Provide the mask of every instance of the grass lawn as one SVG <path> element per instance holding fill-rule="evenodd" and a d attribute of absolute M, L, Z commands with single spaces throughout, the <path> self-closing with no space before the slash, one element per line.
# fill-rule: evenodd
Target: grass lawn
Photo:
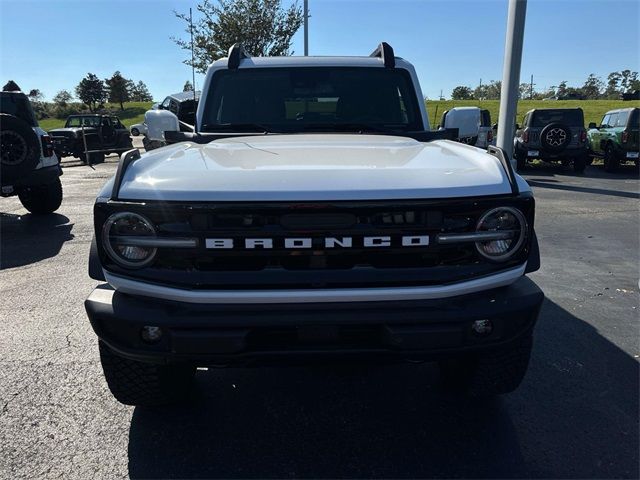
<path fill-rule="evenodd" d="M 516 122 L 521 124 L 525 113 L 530 110 L 536 108 L 582 108 L 584 112 L 585 122 L 585 128 L 591 122 L 598 124 L 607 111 L 620 108 L 636 107 L 640 107 L 640 101 L 604 100 L 580 100 L 558 101 L 526 100 L 521 100 L 518 104 Z M 454 107 L 469 106 L 477 106 L 490 111 L 492 123 L 498 122 L 499 100 L 487 100 L 483 101 L 473 100 L 453 100 L 437 101 L 427 100 L 427 110 L 431 127 L 434 128 L 440 123 L 441 117 L 443 112 Z"/>
<path fill-rule="evenodd" d="M 129 127 L 134 124 L 143 122 L 144 118 L 144 113 L 151 108 L 153 102 L 129 102 L 124 104 L 124 110 L 121 110 L 119 104 L 106 104 L 104 110 L 118 117 L 125 126 Z M 64 127 L 66 119 L 50 118 L 39 120 L 40 127 L 47 131 L 56 128 Z"/>
<path fill-rule="evenodd" d="M 579 107 L 583 109 L 585 118 L 585 127 L 591 122 L 599 124 L 604 113 L 612 109 L 632 107 L 640 107 L 640 101 L 602 100 L 545 101 L 537 100 L 521 100 L 518 104 L 517 122 L 521 123 L 525 113 L 534 108 L 574 108 Z M 491 114 L 492 123 L 498 122 L 499 100 L 487 100 L 483 101 L 473 100 L 454 100 L 436 101 L 428 100 L 426 104 L 432 129 L 439 125 L 442 112 L 457 106 L 476 106 L 488 109 Z M 106 104 L 104 109 L 117 116 L 128 127 L 134 124 L 143 122 L 145 112 L 151 108 L 152 102 L 130 102 L 124 104 L 125 110 L 120 110 L 119 104 Z M 66 119 L 48 118 L 39 121 L 40 126 L 45 130 L 63 127 Z"/>

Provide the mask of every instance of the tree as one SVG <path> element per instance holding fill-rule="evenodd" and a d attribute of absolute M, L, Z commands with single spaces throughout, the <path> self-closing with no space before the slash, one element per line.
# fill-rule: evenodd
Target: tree
<path fill-rule="evenodd" d="M 33 89 L 31 90 L 30 90 L 27 96 L 28 96 L 31 102 L 39 102 L 43 100 L 44 96 L 39 89 Z"/>
<path fill-rule="evenodd" d="M 130 87 L 130 91 L 131 101 L 140 102 L 145 102 L 152 101 L 153 98 L 144 82 L 140 81 L 136 84 L 131 81 Z"/>
<path fill-rule="evenodd" d="M 304 21 L 302 11 L 296 1 L 287 9 L 283 8 L 280 0 L 205 0 L 196 7 L 202 15 L 201 19 L 193 23 L 194 66 L 200 73 L 205 73 L 207 68 L 213 61 L 226 56 L 229 48 L 236 43 L 241 43 L 249 54 L 255 56 L 279 56 L 292 54 L 291 48 L 292 38 Z M 170 37 L 180 48 L 191 51 L 191 41 Z M 186 33 L 190 32 L 188 15 L 174 11 L 175 16 L 186 23 Z M 188 65 L 192 65 L 191 57 L 183 62 Z"/>
<path fill-rule="evenodd" d="M 189 80 L 187 80 L 184 85 L 183 88 L 183 92 L 193 91 L 194 89 L 193 85 L 192 84 Z"/>
<path fill-rule="evenodd" d="M 474 98 L 481 100 L 490 99 L 499 99 L 501 90 L 501 82 L 493 80 L 486 84 L 482 85 L 478 87 L 474 90 Z"/>
<path fill-rule="evenodd" d="M 131 81 L 123 77 L 119 71 L 115 71 L 111 78 L 104 79 L 109 91 L 109 102 L 114 103 L 119 103 L 121 110 L 124 110 L 123 102 L 130 101 L 130 96 L 129 89 Z"/>
<path fill-rule="evenodd" d="M 601 79 L 592 73 L 589 76 L 581 89 L 581 92 L 585 99 L 596 99 L 600 98 L 602 90 L 604 89 L 604 84 Z"/>
<path fill-rule="evenodd" d="M 56 105 L 64 107 L 71 101 L 73 97 L 72 97 L 71 93 L 65 90 L 61 90 L 53 97 L 53 101 Z"/>
<path fill-rule="evenodd" d="M 77 98 L 81 100 L 88 107 L 91 112 L 93 112 L 98 108 L 103 106 L 106 100 L 108 95 L 103 82 L 94 74 L 88 73 L 86 77 L 82 79 L 75 89 Z"/>
<path fill-rule="evenodd" d="M 556 95 L 557 97 L 561 97 L 566 95 L 568 91 L 567 82 L 568 81 L 565 80 L 561 81 L 556 90 Z"/>
<path fill-rule="evenodd" d="M 611 72 L 607 78 L 607 84 L 605 92 L 605 96 L 610 99 L 617 98 L 620 92 L 619 85 L 621 80 L 621 76 L 619 72 Z"/>
<path fill-rule="evenodd" d="M 531 87 L 530 83 L 521 83 L 519 86 L 519 99 L 531 99 L 532 97 Z"/>
<path fill-rule="evenodd" d="M 453 89 L 451 97 L 454 100 L 468 100 L 473 99 L 473 92 L 470 87 L 464 86 L 458 86 Z"/>

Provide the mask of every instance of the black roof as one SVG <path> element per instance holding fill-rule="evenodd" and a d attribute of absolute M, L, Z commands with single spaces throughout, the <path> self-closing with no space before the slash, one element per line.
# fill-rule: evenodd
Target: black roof
<path fill-rule="evenodd" d="M 192 91 L 188 91 L 184 92 L 181 92 L 168 95 L 168 97 L 174 98 L 175 99 L 180 102 L 191 100 L 193 100 L 194 96 L 194 92 Z M 196 101 L 200 101 L 199 100 L 201 94 L 201 91 L 196 91 L 195 93 Z"/>

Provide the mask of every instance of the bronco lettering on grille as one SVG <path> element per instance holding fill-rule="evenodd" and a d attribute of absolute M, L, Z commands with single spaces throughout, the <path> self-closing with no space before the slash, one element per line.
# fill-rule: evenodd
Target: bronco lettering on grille
<path fill-rule="evenodd" d="M 271 249 L 275 248 L 290 249 L 310 249 L 314 247 L 319 248 L 385 248 L 394 247 L 398 248 L 409 247 L 424 247 L 429 245 L 429 235 L 416 235 L 414 236 L 403 236 L 395 238 L 388 236 L 344 237 L 327 237 L 314 239 L 310 237 L 282 238 L 248 238 L 244 239 L 222 238 L 207 238 L 205 244 L 207 249 L 231 249 L 235 248 L 254 249 Z"/>

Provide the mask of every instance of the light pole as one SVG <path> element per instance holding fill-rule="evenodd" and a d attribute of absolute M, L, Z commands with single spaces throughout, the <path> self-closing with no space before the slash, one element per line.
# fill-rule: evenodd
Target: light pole
<path fill-rule="evenodd" d="M 519 80 L 521 65 L 527 0 L 509 0 L 508 18 L 505 45 L 505 51 L 501 89 L 499 120 L 497 139 L 497 145 L 505 151 L 515 168 L 515 163 L 513 159 L 513 145 L 519 88 Z"/>
<path fill-rule="evenodd" d="M 304 56 L 308 56 L 308 0 L 304 0 Z"/>

